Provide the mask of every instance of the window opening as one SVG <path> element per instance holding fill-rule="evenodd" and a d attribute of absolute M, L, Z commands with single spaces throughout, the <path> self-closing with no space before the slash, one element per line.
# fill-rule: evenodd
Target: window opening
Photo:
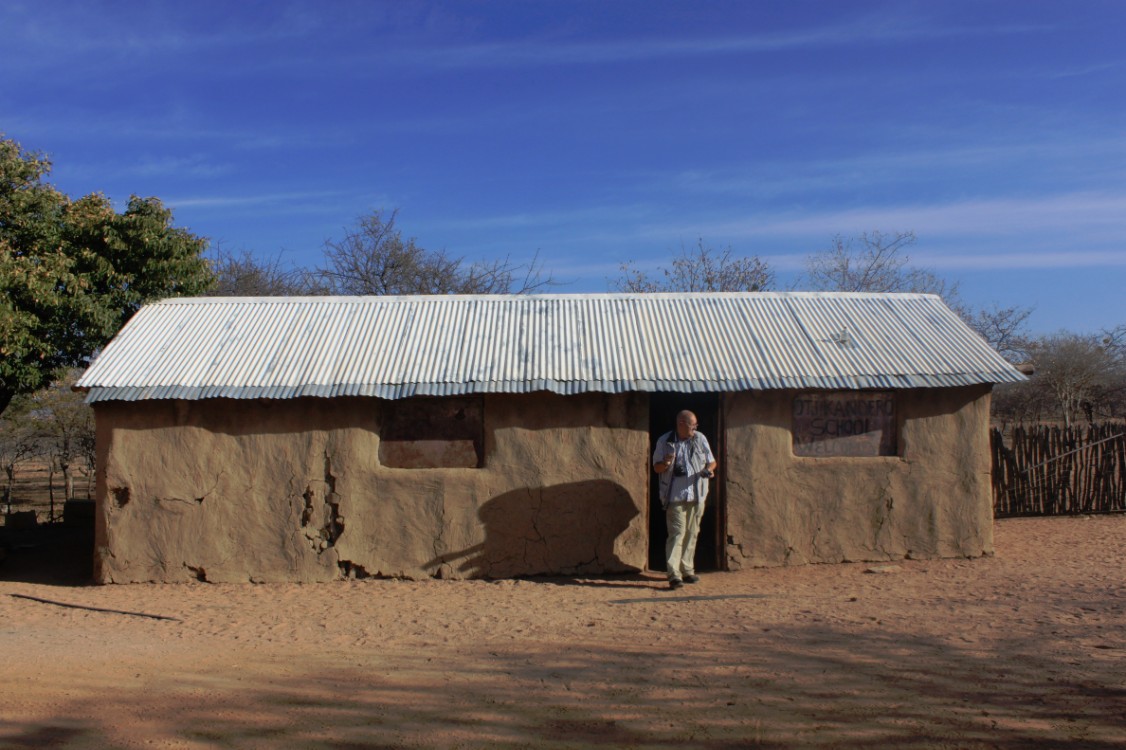
<path fill-rule="evenodd" d="M 448 398 L 417 398 L 385 402 L 381 429 L 379 454 L 382 465 L 398 468 L 478 468 L 483 466 L 483 405 L 481 397 L 452 397 Z"/>

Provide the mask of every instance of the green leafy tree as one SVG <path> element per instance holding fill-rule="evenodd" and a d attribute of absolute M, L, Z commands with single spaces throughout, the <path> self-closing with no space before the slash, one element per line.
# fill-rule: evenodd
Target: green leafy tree
<path fill-rule="evenodd" d="M 42 154 L 25 152 L 17 142 L 0 137 L 0 414 L 17 394 L 33 392 L 58 379 L 67 367 L 83 366 L 96 349 L 106 343 L 144 302 L 157 298 L 199 294 L 211 286 L 214 277 L 202 255 L 207 241 L 172 225 L 172 213 L 155 198 L 132 197 L 124 211 L 118 214 L 106 196 L 95 193 L 73 201 L 44 181 L 52 165 Z"/>

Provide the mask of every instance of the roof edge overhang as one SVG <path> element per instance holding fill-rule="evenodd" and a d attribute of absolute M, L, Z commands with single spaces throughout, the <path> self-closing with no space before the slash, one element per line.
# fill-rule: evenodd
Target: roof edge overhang
<path fill-rule="evenodd" d="M 237 399 L 245 400 L 260 399 L 283 400 L 301 398 L 373 397 L 388 400 L 411 398 L 496 394 L 523 394 L 543 392 L 565 395 L 592 393 L 706 393 L 799 390 L 858 390 L 946 388 L 1021 382 L 1021 378 L 1003 372 L 984 374 L 910 375 L 876 375 L 864 377 L 817 378 L 786 378 L 733 381 L 668 381 L 628 382 L 606 381 L 565 382 L 545 379 L 525 382 L 497 382 L 313 385 L 257 387 L 227 386 L 190 387 L 186 386 L 88 387 L 86 402 L 127 401 Z"/>

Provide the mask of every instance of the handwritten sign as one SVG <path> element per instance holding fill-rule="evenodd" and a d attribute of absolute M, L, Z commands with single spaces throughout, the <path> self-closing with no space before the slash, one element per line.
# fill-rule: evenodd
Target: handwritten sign
<path fill-rule="evenodd" d="M 793 404 L 793 451 L 795 455 L 810 457 L 842 456 L 853 457 L 878 456 L 892 456 L 897 454 L 895 395 L 891 392 L 833 392 L 804 394 L 795 397 Z"/>

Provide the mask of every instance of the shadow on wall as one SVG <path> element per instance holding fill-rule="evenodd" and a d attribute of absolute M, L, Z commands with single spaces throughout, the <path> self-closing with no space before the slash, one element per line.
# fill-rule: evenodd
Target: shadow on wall
<path fill-rule="evenodd" d="M 606 480 L 592 480 L 544 487 L 513 490 L 490 499 L 477 511 L 486 537 L 483 542 L 463 550 L 446 553 L 428 562 L 426 566 L 436 577 L 479 578 L 505 578 L 518 576 L 559 574 L 564 575 L 638 571 L 638 567 L 624 563 L 614 551 L 615 542 L 639 513 L 627 490 L 619 484 Z"/>

